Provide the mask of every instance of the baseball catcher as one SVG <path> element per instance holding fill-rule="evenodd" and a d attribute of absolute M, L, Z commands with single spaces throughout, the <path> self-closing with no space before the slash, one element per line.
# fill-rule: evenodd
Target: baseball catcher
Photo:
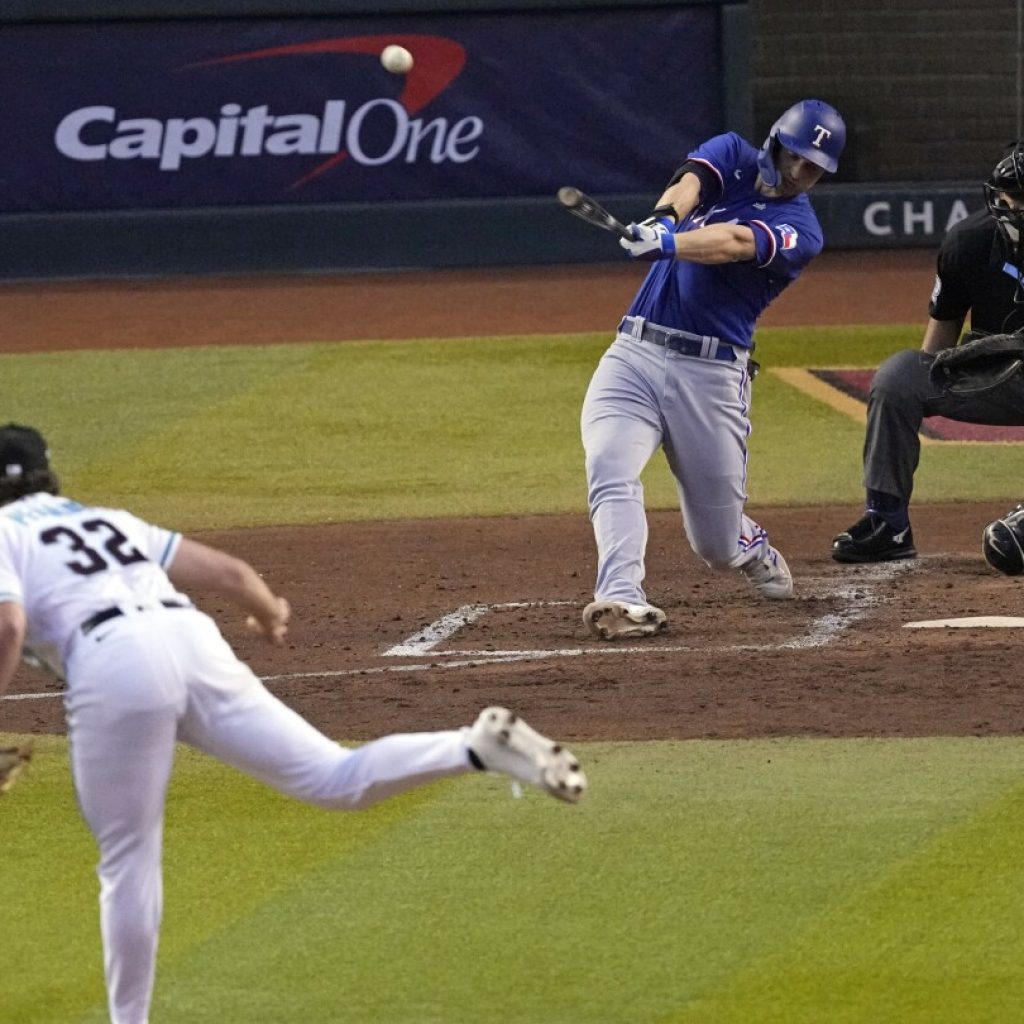
<path fill-rule="evenodd" d="M 1010 513 L 985 527 L 982 539 L 982 549 L 985 559 L 993 568 L 1006 575 L 1014 576 L 1024 574 L 1024 504 L 1018 504 Z"/>
<path fill-rule="evenodd" d="M 30 741 L 23 744 L 6 747 L 0 747 L 0 795 L 7 793 L 13 786 L 32 758 L 32 745 Z"/>
<path fill-rule="evenodd" d="M 1024 243 L 1024 142 L 1021 138 L 1003 153 L 983 187 L 986 207 L 966 217 L 947 232 L 937 256 L 937 275 L 928 306 L 928 318 L 920 348 L 899 351 L 882 362 L 871 383 L 863 457 L 866 497 L 863 517 L 833 538 L 832 557 L 841 564 L 879 562 L 917 557 L 910 512 L 914 478 L 921 457 L 920 431 L 924 418 L 938 416 L 964 423 L 1009 426 L 1024 425 Z M 971 331 L 961 337 L 969 314 Z"/>

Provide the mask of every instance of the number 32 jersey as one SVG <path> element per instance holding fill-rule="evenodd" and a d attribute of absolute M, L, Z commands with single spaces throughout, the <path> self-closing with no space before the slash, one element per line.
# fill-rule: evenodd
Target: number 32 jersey
<path fill-rule="evenodd" d="M 71 643 L 84 621 L 96 613 L 113 606 L 174 600 L 188 605 L 188 599 L 174 588 L 165 572 L 175 556 L 182 535 L 149 524 L 123 510 L 87 507 L 65 497 L 37 493 L 0 507 L 0 602 L 13 601 L 23 606 L 28 622 L 27 645 L 33 647 L 54 645 L 66 662 Z"/>

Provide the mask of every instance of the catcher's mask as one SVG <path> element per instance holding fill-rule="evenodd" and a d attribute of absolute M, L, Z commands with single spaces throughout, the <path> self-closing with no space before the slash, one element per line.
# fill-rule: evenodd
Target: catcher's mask
<path fill-rule="evenodd" d="M 982 539 L 982 552 L 989 565 L 1000 572 L 1012 576 L 1024 574 L 1024 504 L 1020 504 L 1008 514 L 985 527 Z"/>
<path fill-rule="evenodd" d="M 780 145 L 831 174 L 835 172 L 846 141 L 846 125 L 837 110 L 821 100 L 805 99 L 795 104 L 784 112 L 772 126 L 758 156 L 758 167 L 761 178 L 766 186 L 773 187 L 779 183 L 779 174 L 775 161 Z"/>
<path fill-rule="evenodd" d="M 9 423 L 0 427 L 0 480 L 17 480 L 34 471 L 49 469 L 49 453 L 45 439 L 35 428 L 13 423 Z"/>
<path fill-rule="evenodd" d="M 1024 141 L 1016 141 L 999 161 L 983 187 L 987 206 L 1009 248 L 1014 263 L 1021 267 L 1024 254 Z"/>

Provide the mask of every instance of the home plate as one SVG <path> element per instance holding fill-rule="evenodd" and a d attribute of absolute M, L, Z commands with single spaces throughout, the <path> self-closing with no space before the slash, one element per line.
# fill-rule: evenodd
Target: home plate
<path fill-rule="evenodd" d="M 904 624 L 904 628 L 1005 628 L 1024 627 L 1024 617 L 1002 616 L 977 616 L 971 617 L 955 618 L 909 622 Z"/>

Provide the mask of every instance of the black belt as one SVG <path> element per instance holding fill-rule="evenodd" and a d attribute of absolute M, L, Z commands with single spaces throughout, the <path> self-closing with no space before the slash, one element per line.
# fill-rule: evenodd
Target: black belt
<path fill-rule="evenodd" d="M 635 321 L 628 317 L 620 322 L 619 331 L 638 340 L 661 346 L 686 356 L 732 362 L 737 360 L 737 353 L 732 344 L 713 337 L 705 337 L 661 327 L 644 321 L 638 333 L 635 328 Z"/>
<path fill-rule="evenodd" d="M 80 627 L 82 634 L 87 635 L 103 623 L 125 614 L 121 608 L 114 606 L 96 613 L 85 620 Z M 191 605 L 169 600 L 162 600 L 158 603 L 166 608 L 175 609 L 187 608 Z M 145 611 L 147 606 L 137 606 L 136 611 Z"/>

